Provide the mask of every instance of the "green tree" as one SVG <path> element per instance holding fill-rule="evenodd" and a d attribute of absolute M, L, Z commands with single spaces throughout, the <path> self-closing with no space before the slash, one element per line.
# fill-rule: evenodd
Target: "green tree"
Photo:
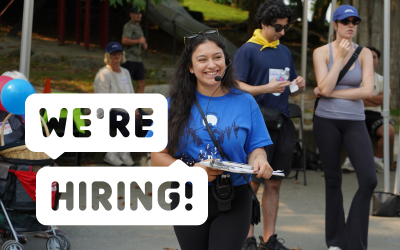
<path fill-rule="evenodd" d="M 328 9 L 330 4 L 331 4 L 331 0 L 315 0 L 313 8 L 314 12 L 311 24 L 311 26 L 319 31 L 325 30 L 327 29 L 325 25 L 326 15 L 326 13 Z"/>

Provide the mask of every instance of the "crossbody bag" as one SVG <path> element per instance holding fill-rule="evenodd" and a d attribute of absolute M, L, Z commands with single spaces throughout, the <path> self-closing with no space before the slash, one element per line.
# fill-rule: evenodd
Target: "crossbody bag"
<path fill-rule="evenodd" d="M 342 70 L 340 71 L 336 85 L 338 83 L 339 83 L 348 71 L 352 65 L 358 57 L 360 53 L 363 48 L 362 46 L 358 46 L 352 56 Z M 314 107 L 313 122 L 315 117 L 315 112 L 317 108 L 319 101 L 321 98 L 322 97 L 317 97 L 314 104 Z"/>
<path fill-rule="evenodd" d="M 253 196 L 252 213 L 251 220 L 251 224 L 256 224 L 256 225 L 261 221 L 260 202 L 259 202 L 253 189 L 248 178 L 245 174 L 241 174 L 245 179 L 246 180 L 251 191 Z M 221 146 L 214 136 L 207 120 L 196 97 L 195 96 L 194 101 L 203 119 L 205 124 L 206 124 L 207 130 L 215 146 L 216 146 L 220 153 L 222 158 L 225 160 L 231 161 L 231 160 L 228 155 L 225 154 Z"/>
<path fill-rule="evenodd" d="M 270 129 L 275 130 L 279 130 L 281 127 L 284 119 L 284 115 L 283 114 L 280 110 L 273 108 L 267 107 L 260 105 L 259 106 L 260 110 L 262 114 L 263 118 L 267 128 Z"/>

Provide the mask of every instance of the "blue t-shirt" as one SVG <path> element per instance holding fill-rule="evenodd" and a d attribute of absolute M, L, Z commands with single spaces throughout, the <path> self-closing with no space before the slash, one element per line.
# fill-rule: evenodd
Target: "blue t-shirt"
<path fill-rule="evenodd" d="M 249 42 L 240 47 L 238 51 L 236 52 L 234 57 L 235 71 L 235 78 L 250 85 L 256 86 L 268 84 L 269 82 L 269 69 L 279 69 L 283 70 L 287 67 L 290 68 L 290 82 L 297 78 L 297 76 L 292 56 L 288 48 L 282 44 L 278 45 L 276 49 L 272 48 L 266 48 L 261 51 L 262 45 Z M 283 112 L 288 118 L 290 114 L 288 103 L 289 94 L 290 92 L 289 87 L 286 87 L 284 92 L 277 96 L 270 93 L 259 95 L 254 97 L 259 104 L 266 107 L 275 108 Z"/>
<path fill-rule="evenodd" d="M 257 148 L 271 146 L 272 142 L 257 104 L 253 97 L 249 94 L 235 89 L 231 90 L 236 94 L 230 93 L 220 97 L 212 97 L 206 114 L 207 107 L 210 97 L 203 95 L 196 91 L 196 96 L 203 111 L 206 116 L 212 131 L 218 141 L 226 154 L 230 157 L 232 161 L 242 163 L 247 163 L 246 156 Z M 176 153 L 177 158 L 181 153 L 194 158 L 198 163 L 202 160 L 217 158 L 222 160 L 221 154 L 213 143 L 207 130 L 197 106 L 193 104 L 187 127 L 185 128 Z M 233 182 L 234 187 L 248 183 L 241 174 L 233 173 L 229 173 Z M 252 175 L 247 175 L 250 180 Z M 147 135 L 151 136 L 152 132 Z M 170 100 L 168 97 L 168 104 Z"/>

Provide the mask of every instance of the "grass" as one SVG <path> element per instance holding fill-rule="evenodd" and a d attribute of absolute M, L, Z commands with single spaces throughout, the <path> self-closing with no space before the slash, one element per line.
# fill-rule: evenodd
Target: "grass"
<path fill-rule="evenodd" d="M 235 22 L 239 23 L 248 19 L 248 11 L 245 11 L 238 8 L 231 7 L 226 5 L 218 4 L 208 0 L 185 0 L 180 4 L 185 7 L 188 7 L 190 11 L 199 11 L 203 13 L 205 20 L 211 20 Z"/>
<path fill-rule="evenodd" d="M 84 93 L 88 93 L 93 92 L 93 83 L 95 75 L 97 70 L 82 71 L 73 69 L 67 63 L 49 64 L 31 62 L 30 75 L 29 79 L 32 85 L 37 86 L 44 86 L 47 78 L 50 78 L 51 82 L 51 87 L 59 89 L 67 92 Z M 8 55 L 3 55 L 5 56 L 0 56 L 0 72 L 10 71 L 19 69 L 19 57 L 12 57 Z"/>
<path fill-rule="evenodd" d="M 95 76 L 99 68 L 94 68 L 90 70 L 77 70 L 71 67 L 65 62 L 54 64 L 48 64 L 35 62 L 31 62 L 29 82 L 34 86 L 44 87 L 47 78 L 50 78 L 51 82 L 51 87 L 57 89 L 67 92 L 76 93 L 93 93 L 93 85 Z M 19 57 L 12 57 L 8 55 L 2 55 L 0 58 L 0 74 L 6 71 L 19 70 Z M 145 77 L 146 81 L 146 85 L 155 85 L 168 83 L 166 81 L 155 79 L 151 79 L 151 75 L 155 73 L 156 70 L 148 70 Z M 136 81 L 133 81 L 134 88 L 137 89 L 137 85 Z"/>

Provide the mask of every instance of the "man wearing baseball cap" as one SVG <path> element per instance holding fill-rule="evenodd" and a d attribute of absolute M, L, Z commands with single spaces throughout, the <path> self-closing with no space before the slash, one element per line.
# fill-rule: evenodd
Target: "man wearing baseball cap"
<path fill-rule="evenodd" d="M 138 87 L 137 93 L 144 93 L 145 80 L 144 82 L 145 70 L 142 62 L 141 55 L 141 49 L 146 50 L 148 46 L 145 38 L 143 35 L 143 31 L 140 25 L 142 14 L 139 8 L 132 7 L 130 10 L 130 20 L 124 25 L 123 29 L 122 40 L 123 50 L 125 51 L 127 60 L 122 66 L 127 69 L 130 73 L 132 79 L 137 81 Z"/>

